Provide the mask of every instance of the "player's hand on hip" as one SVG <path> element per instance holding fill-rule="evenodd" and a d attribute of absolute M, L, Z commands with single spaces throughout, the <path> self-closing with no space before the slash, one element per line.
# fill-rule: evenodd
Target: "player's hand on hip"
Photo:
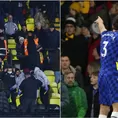
<path fill-rule="evenodd" d="M 99 24 L 99 23 L 103 23 L 103 21 L 101 17 L 99 15 L 97 19 L 95 22 Z"/>

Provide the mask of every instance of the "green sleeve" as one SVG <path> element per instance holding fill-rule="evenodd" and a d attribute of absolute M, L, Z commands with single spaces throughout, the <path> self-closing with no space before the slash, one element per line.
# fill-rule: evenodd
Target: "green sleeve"
<path fill-rule="evenodd" d="M 79 88 L 79 99 L 77 100 L 79 100 L 78 104 L 79 102 L 78 107 L 78 116 L 76 117 L 81 118 L 85 118 L 83 117 L 87 114 L 86 113 L 88 107 L 86 94 L 83 89 Z"/>

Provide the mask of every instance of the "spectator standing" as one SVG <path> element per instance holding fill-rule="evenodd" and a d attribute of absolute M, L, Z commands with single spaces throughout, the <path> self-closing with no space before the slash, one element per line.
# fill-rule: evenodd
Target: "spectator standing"
<path fill-rule="evenodd" d="M 88 47 L 86 42 L 84 38 L 84 36 L 80 35 L 79 36 L 75 36 L 76 24 L 76 22 L 74 18 L 70 17 L 66 20 L 65 25 L 65 32 L 66 33 L 62 34 L 62 40 L 61 47 L 62 55 L 67 55 L 70 59 L 72 66 L 76 67 L 77 65 L 81 66 L 82 70 L 82 73 L 84 73 L 84 72 L 86 68 L 87 59 L 86 61 L 87 55 L 87 47 Z M 77 55 L 76 53 L 77 51 Z"/>
<path fill-rule="evenodd" d="M 64 74 L 67 72 L 72 71 L 75 75 L 75 79 L 79 86 L 79 87 L 84 88 L 84 82 L 82 74 L 80 69 L 75 69 L 75 68 L 71 66 L 71 64 L 70 60 L 68 56 L 62 55 L 61 58 L 61 75 L 62 73 L 61 77 L 62 81 L 61 79 L 62 83 L 64 80 Z"/>
<path fill-rule="evenodd" d="M 8 38 L 13 37 L 15 40 L 16 36 L 16 33 L 18 29 L 17 25 L 13 22 L 13 18 L 12 15 L 9 15 L 8 17 L 8 21 L 9 22 L 5 23 L 4 28 L 5 26 L 5 31 L 7 39 L 10 39 Z"/>
<path fill-rule="evenodd" d="M 69 72 L 66 74 L 65 75 L 64 81 L 68 89 L 69 93 L 69 101 L 70 101 L 66 108 L 64 110 L 63 108 L 62 114 L 63 112 L 62 116 L 65 117 L 77 117 L 81 118 L 81 117 L 83 118 L 85 116 L 87 109 L 88 108 L 86 95 L 83 89 L 81 89 L 75 81 L 74 73 L 70 72 Z M 72 112 L 69 112 L 70 111 Z"/>
<path fill-rule="evenodd" d="M 29 65 L 28 69 L 29 67 L 32 71 L 36 65 L 37 67 L 37 63 L 38 61 L 36 60 L 39 60 L 37 54 L 37 50 L 36 46 L 38 45 L 38 39 L 35 40 L 35 37 L 32 31 L 29 31 L 28 34 L 27 38 L 24 40 L 24 53 L 26 57 L 27 55 L 28 60 L 27 64 Z"/>
<path fill-rule="evenodd" d="M 11 88 L 15 85 L 16 81 L 15 83 L 15 75 L 13 71 L 12 66 L 8 65 L 7 67 L 7 71 L 4 76 L 3 81 L 6 89 L 10 92 L 11 96 L 12 103 L 15 105 L 16 105 L 16 92 L 15 94 L 16 90 L 16 89 Z"/>
<path fill-rule="evenodd" d="M 21 85 L 19 86 L 21 87 L 19 87 L 23 94 L 23 102 L 21 103 L 22 107 L 22 111 L 25 113 L 29 111 L 27 110 L 30 109 L 30 112 L 34 112 L 35 108 L 36 103 L 37 105 L 36 101 L 37 95 L 37 91 L 42 85 L 42 83 L 38 80 L 37 80 L 32 76 L 31 76 L 30 72 L 26 71 L 28 72 L 25 72 L 25 77 L 26 79 L 22 81 Z"/>
<path fill-rule="evenodd" d="M 93 118 L 94 117 L 98 117 L 99 115 L 100 106 L 99 101 L 99 93 L 98 88 L 99 90 L 98 85 L 98 76 L 100 68 L 100 64 L 101 63 L 97 64 L 97 60 L 96 62 L 93 63 L 96 63 L 97 66 L 93 65 L 91 65 L 91 68 L 93 68 L 91 74 L 90 83 L 91 85 L 87 87 L 86 88 L 87 97 L 88 105 L 88 110 L 86 116 L 87 117 Z"/>
<path fill-rule="evenodd" d="M 27 35 L 28 31 L 27 33 L 27 29 L 26 24 L 22 24 L 22 28 L 20 32 L 19 30 L 16 35 L 17 36 L 16 39 L 16 43 L 20 42 L 19 41 L 19 38 L 22 37 L 25 39 Z"/>

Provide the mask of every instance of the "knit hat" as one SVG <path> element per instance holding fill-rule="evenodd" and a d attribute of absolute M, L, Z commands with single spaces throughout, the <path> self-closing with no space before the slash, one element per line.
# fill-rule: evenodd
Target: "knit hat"
<path fill-rule="evenodd" d="M 76 11 L 76 12 L 80 12 L 80 7 L 78 2 L 74 2 L 70 5 L 70 9 L 72 9 Z"/>
<path fill-rule="evenodd" d="M 69 17 L 66 19 L 65 25 L 68 24 L 72 24 L 75 28 L 76 26 L 76 22 L 75 18 L 71 17 Z"/>
<path fill-rule="evenodd" d="M 100 44 L 96 49 L 99 56 L 100 56 Z"/>
<path fill-rule="evenodd" d="M 24 41 L 24 37 L 20 37 L 19 35 L 19 41 Z"/>

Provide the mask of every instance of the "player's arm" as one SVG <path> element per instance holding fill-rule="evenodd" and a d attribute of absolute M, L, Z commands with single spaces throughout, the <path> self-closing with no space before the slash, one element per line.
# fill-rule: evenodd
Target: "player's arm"
<path fill-rule="evenodd" d="M 101 33 L 105 31 L 107 31 L 107 30 L 104 25 L 103 20 L 102 21 L 101 17 L 98 16 L 97 20 L 95 21 L 98 25 L 100 32 Z"/>

